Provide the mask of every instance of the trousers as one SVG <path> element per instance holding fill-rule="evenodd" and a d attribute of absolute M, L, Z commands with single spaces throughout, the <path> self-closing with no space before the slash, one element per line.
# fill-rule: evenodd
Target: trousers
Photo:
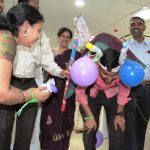
<path fill-rule="evenodd" d="M 96 98 L 90 97 L 88 97 L 88 102 L 95 119 L 97 124 L 99 127 L 99 120 L 101 107 L 104 106 L 104 107 L 106 111 L 107 120 L 109 137 L 109 150 L 123 150 L 126 145 L 126 144 L 131 146 L 132 148 L 129 150 L 135 150 L 136 145 L 135 144 L 135 128 L 134 124 L 135 120 L 135 107 L 132 100 L 127 104 L 126 105 L 124 109 L 125 113 L 125 118 L 126 122 L 125 127 L 126 125 L 125 133 L 123 133 L 119 127 L 116 132 L 114 125 L 114 120 L 117 108 L 117 97 L 115 96 L 111 98 L 108 99 L 103 91 L 99 91 L 97 96 Z M 85 131 L 84 130 L 83 137 L 83 141 L 85 150 L 96 150 L 96 146 L 95 146 L 97 141 L 96 137 L 96 133 L 98 129 L 98 126 L 97 129 L 96 131 L 92 130 L 89 134 Z M 85 115 L 83 111 L 80 106 L 80 110 L 83 117 L 83 119 Z M 128 140 L 125 141 L 125 135 L 128 139 Z"/>
<path fill-rule="evenodd" d="M 13 150 L 30 150 L 30 144 L 33 132 L 35 122 L 38 108 L 38 104 L 33 104 L 31 105 L 26 107 L 26 109 L 22 112 L 21 116 L 17 117 L 16 118 L 16 130 L 15 134 Z M 4 105 L 0 105 L 0 150 L 10 150 L 11 140 L 12 131 L 14 123 L 16 110 L 17 111 L 18 111 L 22 105 L 18 104 L 16 105 L 10 106 Z M 15 78 L 13 78 L 10 84 L 20 89 L 25 90 L 31 87 L 37 87 L 37 85 L 34 79 L 27 80 L 23 80 Z"/>
<path fill-rule="evenodd" d="M 135 88 L 133 88 L 131 92 L 132 92 L 134 100 L 136 104 L 136 117 L 135 124 L 136 134 L 136 138 L 137 150 L 144 150 L 144 146 L 145 140 L 146 131 L 148 123 L 150 116 L 150 99 L 149 101 L 150 95 L 150 85 L 148 84 L 146 85 L 141 85 Z"/>

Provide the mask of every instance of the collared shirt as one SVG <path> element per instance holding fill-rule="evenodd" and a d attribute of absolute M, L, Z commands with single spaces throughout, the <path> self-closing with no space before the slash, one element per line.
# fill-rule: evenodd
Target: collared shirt
<path fill-rule="evenodd" d="M 122 62 L 121 57 L 123 58 L 123 54 L 125 57 L 127 56 L 122 53 L 126 53 L 127 49 L 131 49 L 129 50 L 142 62 L 146 65 L 146 66 L 145 70 L 144 68 L 145 74 L 144 80 L 150 80 L 150 53 L 147 53 L 148 50 L 150 50 L 150 40 L 146 39 L 145 39 L 140 43 L 133 39 L 131 39 L 127 41 L 127 48 L 122 49 L 121 52 L 122 54 L 120 56 L 120 62 Z"/>
<path fill-rule="evenodd" d="M 57 76 L 61 77 L 60 72 L 62 69 L 55 63 L 53 54 L 51 50 L 50 46 L 47 40 L 47 38 L 44 32 L 42 32 L 40 40 L 35 43 L 32 48 L 28 48 L 23 46 L 18 46 L 17 49 L 17 53 L 14 61 L 13 68 L 13 75 L 20 78 L 31 78 L 35 77 L 36 73 L 36 69 L 40 66 L 44 68 L 46 71 L 55 76 Z"/>
<path fill-rule="evenodd" d="M 106 84 L 103 80 L 99 74 L 97 78 L 97 79 L 94 85 L 90 90 L 90 95 L 91 97 L 95 97 L 96 99 L 97 94 L 99 93 L 97 92 L 104 91 L 106 96 L 108 99 L 116 95 L 117 95 L 117 104 L 124 105 L 131 99 L 129 98 L 128 97 L 130 92 L 130 88 L 125 86 L 125 85 L 120 82 L 119 75 L 118 78 L 111 83 L 110 84 Z M 84 105 L 88 103 L 87 96 L 85 92 L 85 89 L 83 89 L 79 87 L 76 90 L 76 100 L 82 105 Z"/>

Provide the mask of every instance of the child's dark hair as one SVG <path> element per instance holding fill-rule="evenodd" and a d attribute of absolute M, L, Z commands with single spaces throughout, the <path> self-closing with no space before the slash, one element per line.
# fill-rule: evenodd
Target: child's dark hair
<path fill-rule="evenodd" d="M 29 2 L 29 0 L 18 0 L 18 4 L 23 3 L 24 3 L 28 4 Z"/>
<path fill-rule="evenodd" d="M 106 67 L 107 67 L 108 71 L 110 71 L 114 68 L 118 66 L 119 66 L 119 59 L 120 53 L 112 49 L 105 49 L 107 50 L 103 51 L 103 56 L 99 59 L 101 60 L 99 60 L 102 65 Z"/>
<path fill-rule="evenodd" d="M 70 35 L 70 39 L 72 39 L 73 35 L 72 31 L 67 27 L 64 27 L 60 28 L 57 34 L 58 37 L 62 36 L 60 35 L 67 31 L 67 33 L 68 31 Z"/>
<path fill-rule="evenodd" d="M 2 29 L 6 28 L 7 30 L 7 28 L 11 31 L 13 35 L 18 36 L 19 28 L 25 21 L 28 21 L 30 25 L 33 25 L 39 22 L 44 22 L 44 18 L 43 17 L 38 10 L 31 6 L 26 4 L 20 4 L 13 6 L 7 13 L 5 19 L 7 21 L 3 21 L 5 22 L 5 26 L 4 24 Z"/>

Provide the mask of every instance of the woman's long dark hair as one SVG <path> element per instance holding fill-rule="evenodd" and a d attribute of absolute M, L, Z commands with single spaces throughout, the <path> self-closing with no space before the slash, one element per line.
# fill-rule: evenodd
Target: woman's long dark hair
<path fill-rule="evenodd" d="M 6 20 L 4 16 L 0 15 L 0 30 L 9 30 L 9 29 L 6 24 L 7 24 Z"/>
<path fill-rule="evenodd" d="M 0 30 L 5 29 L 9 30 L 11 31 L 13 35 L 18 36 L 19 28 L 25 21 L 28 21 L 30 25 L 33 25 L 41 21 L 42 22 L 44 22 L 44 18 L 43 17 L 38 10 L 31 6 L 26 4 L 20 4 L 13 6 L 7 13 L 5 17 L 5 18 L 1 16 L 0 19 Z"/>

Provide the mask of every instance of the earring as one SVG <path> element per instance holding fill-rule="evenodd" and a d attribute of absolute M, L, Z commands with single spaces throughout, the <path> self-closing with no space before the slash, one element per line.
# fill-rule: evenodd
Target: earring
<path fill-rule="evenodd" d="M 27 30 L 25 30 L 23 36 L 25 37 L 29 36 L 27 34 Z"/>

